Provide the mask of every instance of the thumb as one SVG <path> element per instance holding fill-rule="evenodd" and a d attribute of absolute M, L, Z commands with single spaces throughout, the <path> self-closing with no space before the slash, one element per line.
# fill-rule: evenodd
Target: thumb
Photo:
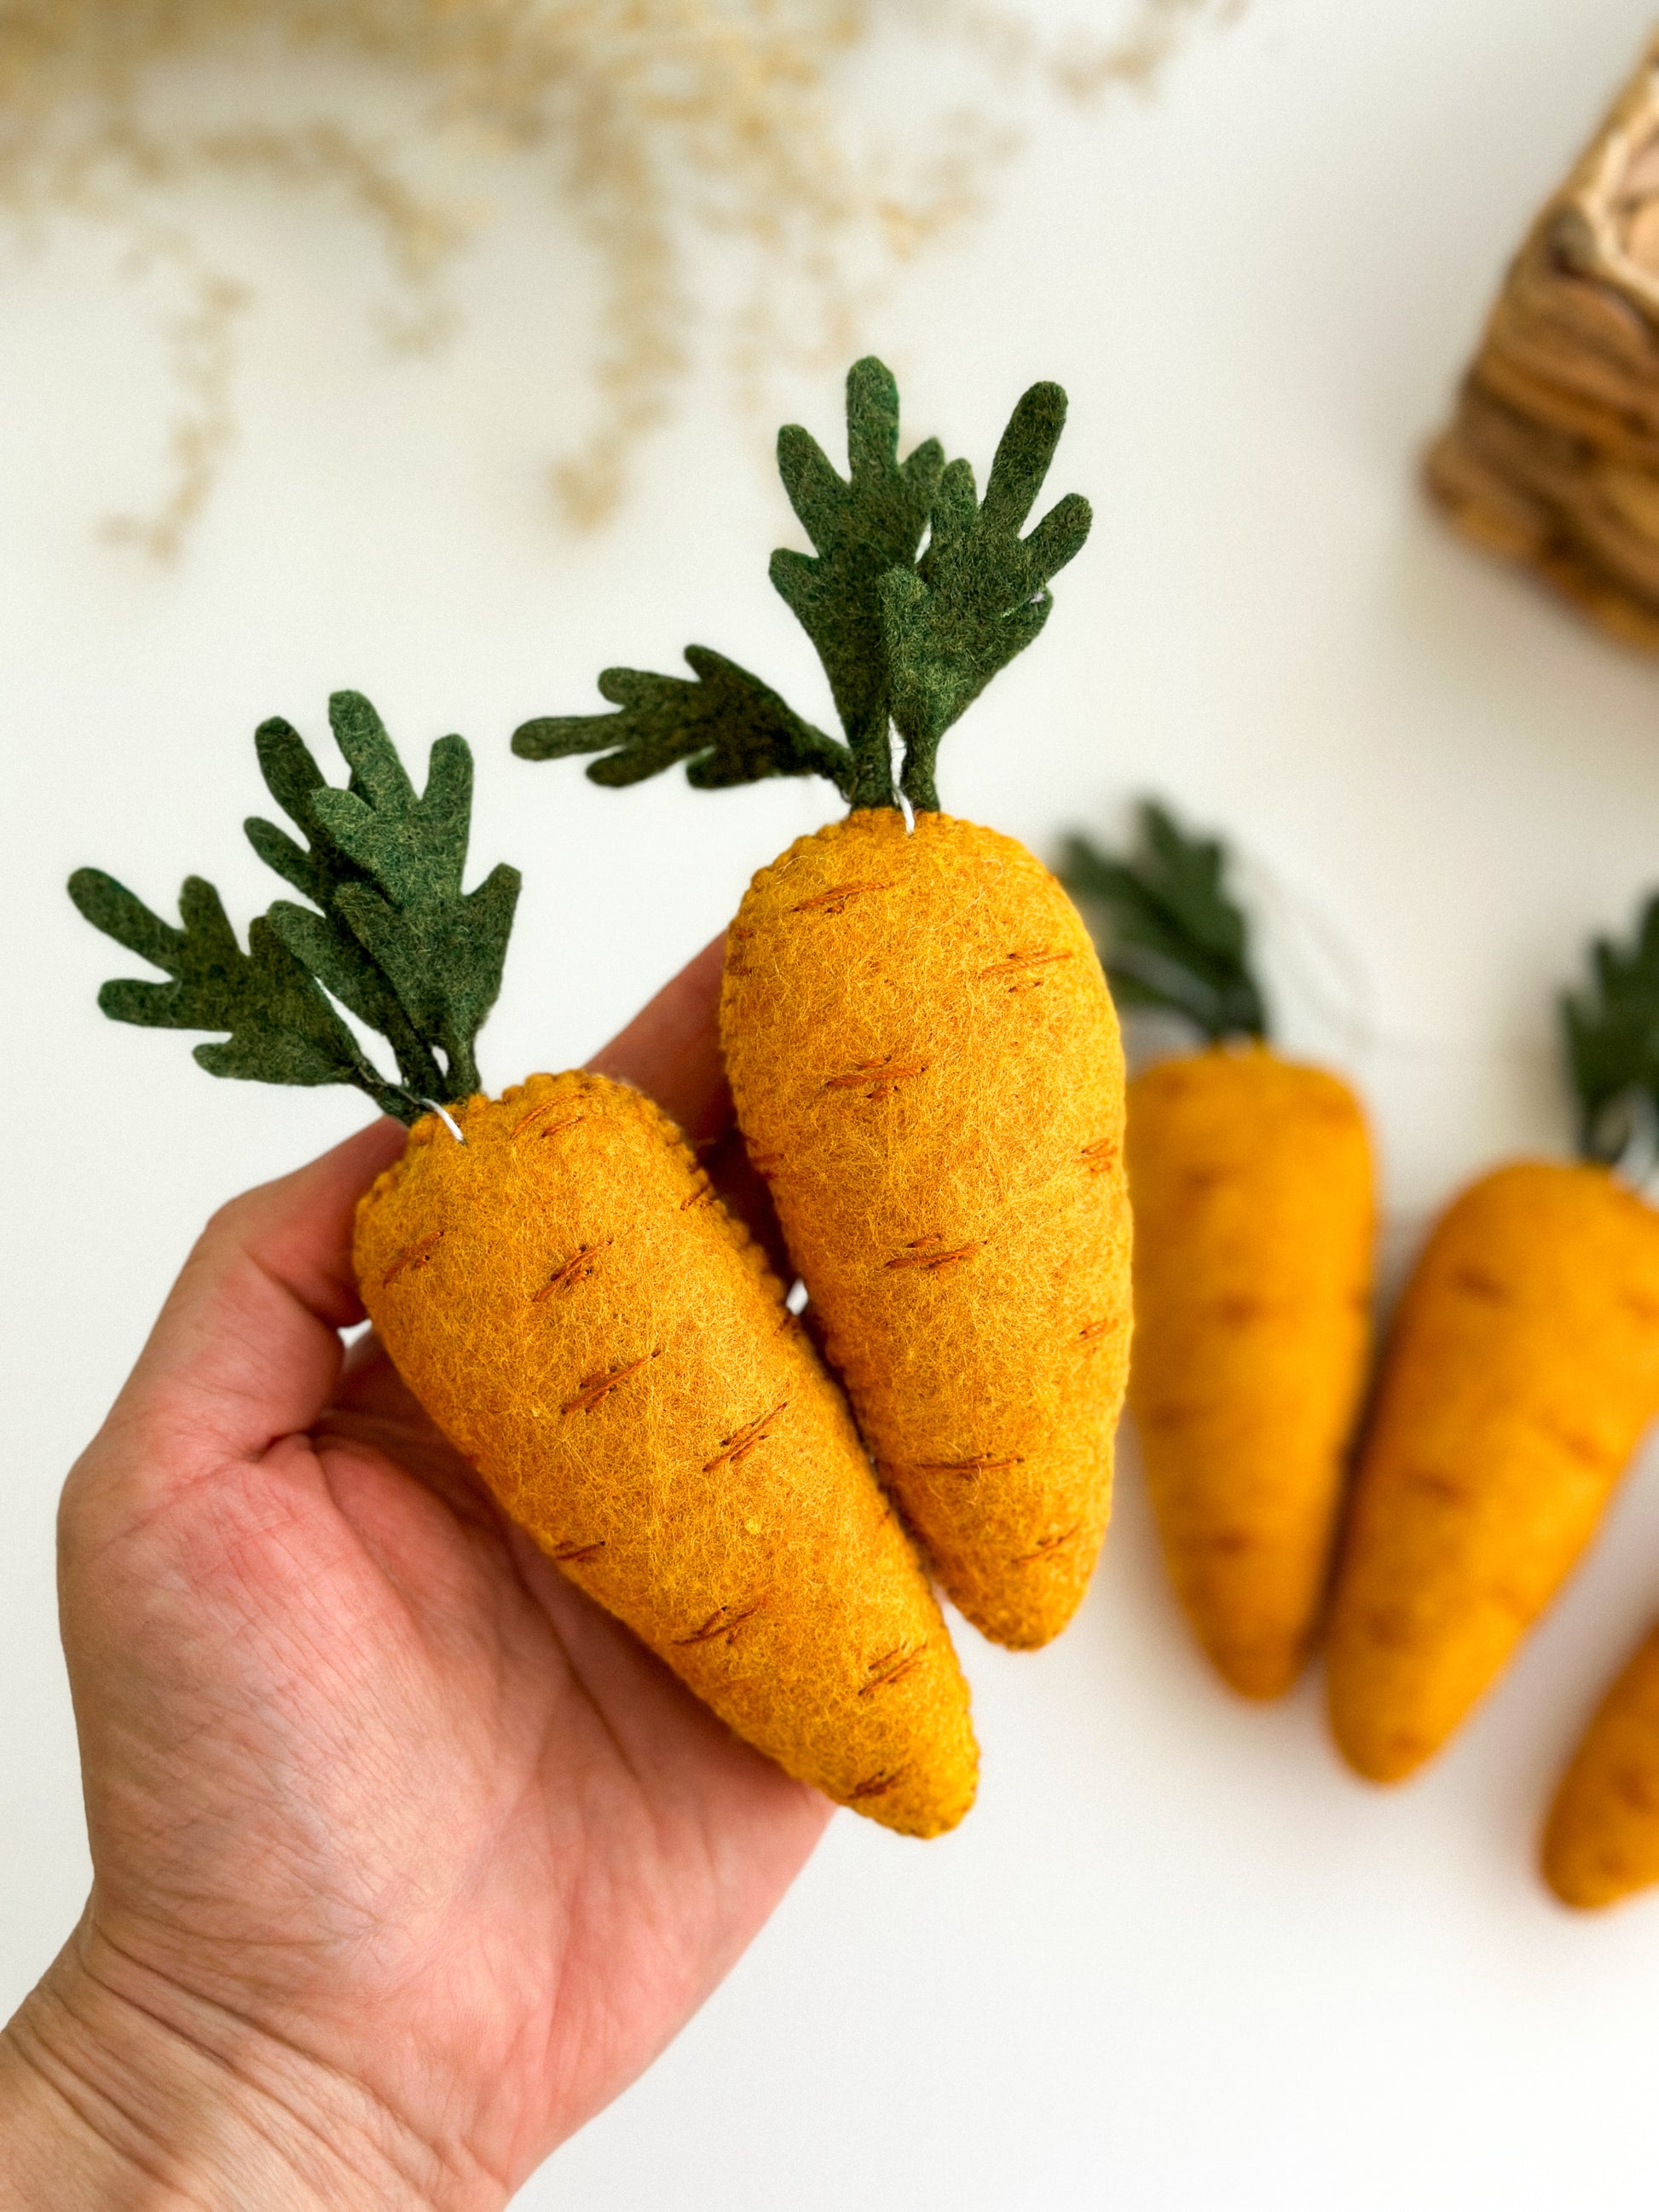
<path fill-rule="evenodd" d="M 397 1122 L 382 1118 L 302 1169 L 232 1200 L 213 1217 L 192 1250 L 106 1425 L 106 1431 L 142 1438 L 146 1456 L 179 1481 L 228 1460 L 258 1458 L 277 1437 L 309 1428 L 327 1405 L 343 1354 L 338 1332 L 364 1318 L 350 1259 L 356 1200 L 400 1151 L 405 1133 Z"/>

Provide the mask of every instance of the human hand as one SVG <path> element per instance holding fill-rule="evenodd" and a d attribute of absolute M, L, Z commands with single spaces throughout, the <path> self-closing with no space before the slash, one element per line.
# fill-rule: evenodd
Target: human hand
<path fill-rule="evenodd" d="M 108 1420 L 68 1480 L 59 1522 L 62 1626 L 80 1736 L 94 1885 L 76 1935 L 0 2039 L 0 2208 L 60 2205 L 494 2207 L 659 2052 L 735 1961 L 812 1848 L 830 1808 L 730 1735 L 647 1651 L 576 1590 L 505 1520 L 412 1401 L 371 1338 L 343 1352 L 338 1332 L 362 1320 L 349 1252 L 354 1200 L 397 1153 L 404 1133 L 380 1121 L 302 1170 L 234 1200 L 208 1226 Z M 636 1081 L 705 1143 L 730 1121 L 714 1037 L 719 945 L 692 963 L 593 1065 Z"/>

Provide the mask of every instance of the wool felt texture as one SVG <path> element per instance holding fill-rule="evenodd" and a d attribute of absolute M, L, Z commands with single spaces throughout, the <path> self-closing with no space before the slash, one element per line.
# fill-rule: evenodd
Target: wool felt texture
<path fill-rule="evenodd" d="M 1225 847 L 1186 830 L 1163 805 L 1141 803 L 1137 848 L 1120 860 L 1079 835 L 1067 840 L 1060 875 L 1097 923 L 1107 974 L 1119 1002 L 1176 1012 L 1212 1042 L 1210 1050 L 1167 1060 L 1129 1087 L 1127 1158 L 1135 1216 L 1135 1344 L 1129 1387 L 1166 1559 L 1178 1596 L 1206 1653 L 1231 1687 L 1253 1698 L 1279 1696 L 1297 1679 L 1312 1639 L 1327 1577 L 1349 1440 L 1358 1411 L 1370 1346 L 1370 1294 L 1375 1225 L 1374 1170 L 1364 1115 L 1351 1090 L 1329 1073 L 1290 1063 L 1267 1049 L 1267 1009 L 1250 964 L 1248 919 L 1227 889 Z"/>
<path fill-rule="evenodd" d="M 1380 1783 L 1402 1779 L 1436 1752 L 1492 1683 L 1577 1562 L 1659 1403 L 1659 1213 L 1597 1164 L 1522 1161 L 1500 1168 L 1468 1188 L 1439 1220 L 1407 1285 L 1385 1347 L 1374 1409 L 1362 1452 L 1328 1635 L 1328 1692 L 1331 1725 L 1341 1754 L 1359 1774 Z"/>
<path fill-rule="evenodd" d="M 180 926 L 167 923 L 123 884 L 100 870 L 83 867 L 69 878 L 69 894 L 85 920 L 172 978 L 167 984 L 134 979 L 113 979 L 100 988 L 99 1007 L 108 1018 L 137 1026 L 227 1031 L 225 1041 L 194 1048 L 196 1062 L 214 1075 L 306 1086 L 362 1082 L 367 1064 L 353 1036 L 318 986 L 264 918 L 253 922 L 244 953 L 214 885 L 198 877 L 188 878 L 180 890 Z"/>
<path fill-rule="evenodd" d="M 879 586 L 891 717 L 904 745 L 901 790 L 917 811 L 938 810 L 935 769 L 939 738 L 1006 665 L 1039 636 L 1053 609 L 1048 581 L 1080 551 L 1091 527 L 1091 505 L 1079 495 L 1066 495 L 1023 539 L 1020 535 L 1045 479 L 1066 421 L 1066 395 L 1055 383 L 1034 385 L 1018 401 L 995 453 L 981 503 L 969 462 L 952 459 L 939 477 L 927 548 L 913 568 L 890 568 Z"/>
<path fill-rule="evenodd" d="M 1569 1071 L 1579 1103 L 1579 1150 L 1586 1156 L 1614 1164 L 1632 1134 L 1632 1111 L 1638 1097 L 1659 1115 L 1659 896 L 1647 901 L 1628 946 L 1604 938 L 1594 940 L 1589 951 L 1590 988 L 1564 995 L 1561 1007 Z"/>
<path fill-rule="evenodd" d="M 1364 1114 L 1352 1091 L 1334 1076 L 1252 1045 L 1185 1054 L 1155 1064 L 1128 1086 L 1127 1158 L 1134 1220 L 1134 1338 L 1128 1389 L 1166 1560 L 1176 1593 L 1201 1646 L 1224 1679 L 1247 1698 L 1273 1698 L 1292 1686 L 1308 1655 L 1322 1605 L 1346 1468 L 1368 1369 L 1376 1210 L 1372 1154 Z"/>
<path fill-rule="evenodd" d="M 68 888 L 83 917 L 173 979 L 166 985 L 123 979 L 104 986 L 99 1005 L 110 1018 L 144 1026 L 228 1030 L 226 1042 L 195 1048 L 197 1062 L 214 1075 L 294 1085 L 351 1084 L 388 1113 L 410 1123 L 434 1101 L 468 1097 L 477 1086 L 475 1039 L 497 995 L 520 881 L 517 870 L 501 865 L 472 893 L 463 892 L 472 789 L 472 757 L 461 737 L 446 736 L 432 747 L 426 788 L 417 794 L 376 711 L 361 694 L 343 690 L 329 700 L 330 726 L 350 771 L 347 788 L 331 788 L 299 734 L 280 718 L 262 724 L 255 741 L 267 788 L 307 838 L 304 845 L 258 817 L 244 825 L 256 854 L 315 904 L 279 901 L 252 926 L 245 955 L 212 885 L 192 877 L 181 891 L 179 928 L 164 921 L 113 878 L 94 868 L 76 872 Z M 335 1010 L 328 994 L 392 1044 L 400 1080 L 387 1081 Z"/>
<path fill-rule="evenodd" d="M 340 692 L 329 701 L 330 726 L 351 772 L 346 790 L 330 787 L 297 732 L 276 717 L 262 725 L 255 738 L 266 786 L 308 841 L 302 848 L 274 824 L 252 818 L 246 831 L 261 859 L 314 902 L 319 914 L 282 902 L 271 909 L 270 922 L 289 947 L 350 1011 L 388 1036 L 402 1060 L 410 1032 L 423 1057 L 404 1070 L 405 1084 L 447 1102 L 477 1091 L 476 1037 L 497 997 L 520 883 L 517 870 L 499 865 L 473 892 L 463 891 L 471 821 L 473 762 L 464 738 L 447 735 L 431 748 L 426 787 L 417 794 L 374 707 L 358 692 Z"/>
<path fill-rule="evenodd" d="M 538 717 L 519 726 L 513 750 L 535 760 L 597 751 L 587 775 L 605 785 L 631 784 L 682 761 L 692 784 L 708 789 L 778 775 L 822 774 L 856 810 L 896 805 L 889 722 L 902 739 L 902 791 L 916 811 L 938 811 L 934 768 L 940 737 L 1001 669 L 1039 635 L 1053 606 L 1049 580 L 1082 549 L 1091 523 L 1088 501 L 1069 494 L 1021 538 L 1065 425 L 1066 396 L 1056 384 L 1035 385 L 1018 401 L 995 453 L 982 502 L 966 460 L 946 461 L 936 440 L 898 461 L 899 395 L 890 370 L 869 356 L 851 368 L 845 389 L 848 474 L 844 480 L 804 428 L 787 425 L 778 436 L 779 473 L 815 552 L 775 551 L 769 578 L 809 635 L 824 669 L 847 740 L 841 744 L 800 719 L 759 678 L 702 646 L 685 648 L 696 682 L 620 667 L 603 672 L 599 689 L 620 710 L 613 715 Z"/>
<path fill-rule="evenodd" d="M 977 1764 L 966 1689 L 941 1613 L 904 1531 L 875 1480 L 840 1392 L 825 1374 L 758 1248 L 726 1212 L 673 1124 L 641 1095 L 600 1076 L 562 1073 L 461 1105 L 459 1143 L 434 1115 L 415 1125 L 405 1153 L 360 1203 L 354 1253 L 362 1299 L 404 1378 L 500 1501 L 570 1578 L 624 1622 L 738 1734 L 797 1777 L 889 1827 L 927 1837 L 954 1826 L 973 1802 Z"/>
<path fill-rule="evenodd" d="M 723 788 L 779 775 L 823 774 L 847 794 L 854 770 L 848 750 L 796 715 L 776 692 L 740 665 L 707 647 L 691 645 L 684 654 L 695 676 L 690 679 L 618 667 L 601 672 L 596 688 L 620 710 L 615 714 L 533 718 L 514 731 L 512 750 L 521 757 L 541 760 L 607 749 L 586 770 L 592 781 L 611 787 L 625 787 L 684 762 L 689 781 L 697 788 Z"/>
<path fill-rule="evenodd" d="M 1601 1909 L 1659 1881 L 1659 1626 L 1643 1642 L 1607 1693 L 1563 1776 L 1547 1821 L 1541 1848 L 1541 1869 L 1550 1887 L 1565 1904 L 1582 1909 Z"/>
<path fill-rule="evenodd" d="M 792 506 L 815 549 L 812 556 L 780 548 L 771 557 L 769 579 L 810 637 L 825 672 L 857 772 L 839 787 L 853 806 L 893 803 L 888 726 L 892 709 L 882 583 L 891 570 L 913 571 L 945 470 L 945 454 L 937 440 L 927 441 L 901 463 L 897 459 L 900 408 L 896 381 L 882 362 L 867 356 L 848 373 L 846 400 L 848 477 L 843 481 L 811 434 L 799 424 L 782 428 L 777 441 L 778 470 Z"/>
<path fill-rule="evenodd" d="M 730 933 L 721 1004 L 722 1044 L 750 1159 L 769 1183 L 787 1238 L 881 1473 L 954 1601 L 985 1633 L 1008 1645 L 1039 1645 L 1062 1629 L 1082 1597 L 1109 1516 L 1113 1436 L 1123 1393 L 1130 1323 L 1130 1224 L 1123 1164 L 1123 1071 L 1116 1019 L 1086 932 L 1058 883 L 1024 847 L 999 833 L 942 815 L 918 815 L 913 833 L 893 811 L 873 808 L 800 840 L 752 882 Z"/>
<path fill-rule="evenodd" d="M 1261 991 L 1249 964 L 1247 918 L 1225 888 L 1226 850 L 1220 842 L 1191 835 L 1156 800 L 1140 805 L 1139 849 L 1125 860 L 1109 854 L 1080 834 L 1066 839 L 1058 875 L 1086 911 L 1100 916 L 1102 955 L 1112 990 L 1120 1006 L 1160 1008 L 1181 1015 L 1212 1042 L 1239 1036 L 1266 1038 L 1269 1024 Z"/>

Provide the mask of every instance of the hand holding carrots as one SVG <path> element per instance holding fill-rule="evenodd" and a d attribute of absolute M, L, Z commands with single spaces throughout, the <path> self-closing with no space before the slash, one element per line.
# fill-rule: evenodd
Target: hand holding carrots
<path fill-rule="evenodd" d="M 829 1808 L 732 1737 L 667 1671 L 515 1531 L 409 1399 L 372 1343 L 343 1358 L 337 1330 L 361 1317 L 349 1260 L 353 1202 L 399 1148 L 400 1132 L 381 1121 L 311 1166 L 226 1207 L 198 1244 L 127 1388 L 69 1483 L 63 1520 L 64 1629 L 81 1736 L 96 1891 L 79 1928 L 0 2043 L 0 2141 L 23 2202 L 131 2204 L 140 2169 L 191 2197 L 247 2207 L 501 2204 L 549 2150 L 638 2073 L 730 1967 L 813 1846 Z M 728 1112 L 713 1041 L 720 954 L 711 947 L 602 1058 L 609 1073 L 641 1082 L 699 1136 L 716 1136 Z"/>
<path fill-rule="evenodd" d="M 505 863 L 466 891 L 472 757 L 459 734 L 439 739 L 417 788 L 369 702 L 346 691 L 330 700 L 330 722 L 349 780 L 332 786 L 297 730 L 276 718 L 256 738 L 266 788 L 303 839 L 261 817 L 244 824 L 255 852 L 309 902 L 280 900 L 251 925 L 245 951 L 211 883 L 187 878 L 174 926 L 100 869 L 77 870 L 68 888 L 83 916 L 169 979 L 112 978 L 99 994 L 106 1016 L 139 1027 L 227 1031 L 193 1055 L 210 1074 L 289 1085 L 349 1084 L 410 1128 L 407 1146 L 358 1200 L 350 1258 L 362 1305 L 405 1385 L 495 1501 L 568 1577 L 629 1627 L 731 1727 L 796 1778 L 901 1832 L 933 1836 L 956 1824 L 972 1803 L 978 1765 L 964 1683 L 944 1620 L 906 1532 L 877 1480 L 841 1393 L 792 1312 L 764 1250 L 720 1195 L 675 1121 L 635 1086 L 600 1071 L 535 1076 L 492 1098 L 480 1092 L 475 1042 L 499 988 L 520 879 Z M 341 1018 L 343 1006 L 380 1040 L 373 1048 Z"/>

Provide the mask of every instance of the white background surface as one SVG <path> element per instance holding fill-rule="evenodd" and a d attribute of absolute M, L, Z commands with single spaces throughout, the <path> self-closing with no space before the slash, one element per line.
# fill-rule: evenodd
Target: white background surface
<path fill-rule="evenodd" d="M 1065 381 L 1074 409 L 1055 489 L 1086 489 L 1100 518 L 1044 640 L 947 741 L 945 804 L 1047 848 L 1070 821 L 1114 828 L 1128 796 L 1152 785 L 1243 841 L 1267 905 L 1268 962 L 1289 1042 L 1344 1064 L 1375 1104 L 1396 1253 L 1459 1178 L 1507 1148 L 1566 1141 L 1550 1009 L 1583 940 L 1659 878 L 1659 668 L 1621 653 L 1448 537 L 1419 504 L 1412 476 L 1507 256 L 1636 52 L 1650 11 L 1638 0 L 1257 0 L 1243 22 L 1191 48 L 1154 104 L 1050 123 L 984 223 L 916 269 L 868 333 L 901 374 L 910 428 L 985 459 L 1012 398 L 1038 374 Z M 112 1030 L 92 1006 L 112 959 L 61 895 L 72 865 L 101 861 L 162 904 L 191 867 L 216 875 L 240 915 L 269 895 L 234 825 L 260 801 L 249 735 L 274 710 L 319 732 L 329 687 L 366 688 L 407 746 L 460 726 L 482 761 L 477 867 L 512 856 L 529 878 L 506 995 L 484 1042 L 487 1079 L 580 1060 L 730 913 L 750 872 L 830 804 L 805 785 L 702 797 L 674 779 L 623 797 L 507 757 L 507 733 L 528 712 L 582 708 L 603 660 L 664 665 L 693 636 L 750 660 L 822 712 L 806 652 L 763 580 L 767 550 L 797 538 L 754 435 L 714 394 L 651 451 L 651 479 L 608 535 L 571 541 L 548 525 L 533 472 L 575 341 L 538 275 L 528 217 L 483 251 L 464 276 L 465 335 L 439 362 L 390 358 L 366 326 L 364 258 L 345 229 L 248 206 L 242 234 L 264 294 L 240 398 L 246 434 L 196 544 L 173 572 L 98 544 L 97 515 L 142 498 L 166 397 L 139 302 L 110 283 L 107 246 L 67 234 L 42 258 L 0 261 L 0 737 L 5 775 L 7 1462 L 0 1501 L 0 2009 L 21 1996 L 76 1917 L 88 1873 L 51 1587 L 53 1498 L 201 1218 L 223 1194 L 305 1157 L 361 1118 L 355 1097 L 207 1084 L 179 1039 Z M 1315 1686 L 1266 1712 L 1236 1705 L 1200 1670 L 1161 1582 L 1132 1457 L 1093 1596 L 1061 1644 L 1018 1658 L 963 1637 L 987 1761 L 981 1806 L 957 1836 L 922 1849 L 846 1816 L 732 1979 L 650 2075 L 558 2156 L 521 2200 L 568 2212 L 1024 2211 L 1225 2212 L 1650 2212 L 1659 2167 L 1659 1902 L 1588 1922 L 1554 1908 L 1530 1870 L 1535 1820 L 1587 1706 L 1659 1601 L 1659 1465 L 1638 1471 L 1571 1592 L 1453 1752 L 1412 1788 L 1381 1796 L 1346 1778 L 1323 1743 Z M 838 402 L 830 375 L 785 396 L 827 441 Z"/>

